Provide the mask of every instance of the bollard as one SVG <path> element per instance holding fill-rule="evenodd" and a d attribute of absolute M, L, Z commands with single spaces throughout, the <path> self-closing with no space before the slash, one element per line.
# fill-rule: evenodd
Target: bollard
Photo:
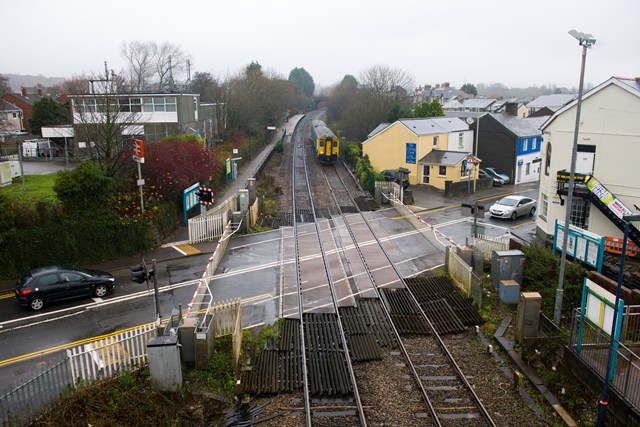
<path fill-rule="evenodd" d="M 492 354 L 493 352 L 493 347 L 492 345 L 488 345 L 487 349 L 489 354 Z"/>

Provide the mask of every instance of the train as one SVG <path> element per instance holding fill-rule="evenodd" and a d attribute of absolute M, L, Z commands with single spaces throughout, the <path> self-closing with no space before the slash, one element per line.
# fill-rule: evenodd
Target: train
<path fill-rule="evenodd" d="M 339 156 L 340 144 L 340 140 L 327 126 L 322 120 L 313 120 L 311 128 L 311 137 L 313 145 L 315 149 L 316 155 L 320 163 L 325 163 L 330 164 L 336 162 Z"/>

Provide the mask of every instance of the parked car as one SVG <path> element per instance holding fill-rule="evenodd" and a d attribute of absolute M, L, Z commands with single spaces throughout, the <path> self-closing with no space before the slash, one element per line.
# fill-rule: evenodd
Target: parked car
<path fill-rule="evenodd" d="M 21 305 L 35 311 L 40 310 L 50 303 L 82 297 L 103 297 L 113 290 L 115 286 L 115 278 L 107 272 L 59 265 L 31 269 L 16 283 L 15 295 Z"/>
<path fill-rule="evenodd" d="M 497 178 L 501 180 L 503 184 L 507 184 L 511 181 L 510 180 L 509 176 L 496 170 L 494 167 L 486 167 L 484 169 L 487 174 L 488 175 L 494 178 Z"/>
<path fill-rule="evenodd" d="M 390 170 L 383 170 L 382 173 L 384 177 L 385 181 L 394 182 L 402 186 L 403 189 L 407 189 L 409 186 L 408 173 L 406 172 Z"/>
<path fill-rule="evenodd" d="M 479 169 L 478 174 L 479 178 L 492 178 L 493 182 L 493 186 L 499 186 L 503 185 L 503 181 L 501 178 L 497 178 L 489 175 L 484 169 Z"/>
<path fill-rule="evenodd" d="M 520 196 L 506 196 L 499 200 L 490 207 L 490 213 L 492 217 L 508 218 L 515 219 L 520 216 L 527 215 L 533 216 L 535 214 L 537 206 L 537 201 L 528 197 Z"/>

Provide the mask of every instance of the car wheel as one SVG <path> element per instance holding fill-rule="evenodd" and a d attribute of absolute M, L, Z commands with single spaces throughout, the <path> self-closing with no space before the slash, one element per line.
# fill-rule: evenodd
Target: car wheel
<path fill-rule="evenodd" d="M 105 296 L 108 292 L 108 288 L 106 285 L 102 284 L 101 285 L 97 285 L 94 289 L 94 296 L 100 298 Z"/>
<path fill-rule="evenodd" d="M 530 212 L 529 214 L 530 216 L 534 216 L 535 214 L 536 209 L 537 208 L 533 207 Z"/>
<path fill-rule="evenodd" d="M 45 304 L 43 299 L 39 297 L 34 297 L 36 298 L 32 298 L 29 302 L 29 308 L 34 311 L 36 311 L 41 310 L 44 306 Z"/>
<path fill-rule="evenodd" d="M 513 220 L 517 219 L 517 212 L 514 211 L 511 216 L 512 221 Z"/>

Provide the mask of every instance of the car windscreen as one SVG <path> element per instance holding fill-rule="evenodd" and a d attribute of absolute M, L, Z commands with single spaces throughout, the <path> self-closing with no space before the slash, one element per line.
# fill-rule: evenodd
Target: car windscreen
<path fill-rule="evenodd" d="M 503 198 L 497 202 L 498 204 L 508 206 L 515 206 L 518 204 L 519 200 L 511 198 Z"/>

